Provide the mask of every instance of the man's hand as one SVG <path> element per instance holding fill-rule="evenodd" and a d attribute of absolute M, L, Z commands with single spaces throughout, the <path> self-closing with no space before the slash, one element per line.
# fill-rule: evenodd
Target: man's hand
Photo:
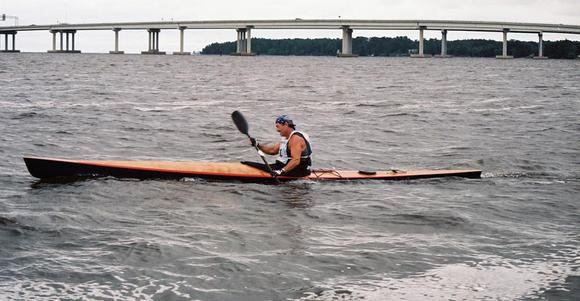
<path fill-rule="evenodd" d="M 286 172 L 282 169 L 278 170 L 273 170 L 272 172 L 272 176 L 276 177 L 279 176 L 283 175 Z"/>

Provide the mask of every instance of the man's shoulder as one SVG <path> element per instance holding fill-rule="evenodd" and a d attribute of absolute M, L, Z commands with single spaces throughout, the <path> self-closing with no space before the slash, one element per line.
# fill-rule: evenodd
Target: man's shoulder
<path fill-rule="evenodd" d="M 294 142 L 294 141 L 298 142 L 305 141 L 305 139 L 302 133 L 296 132 L 290 137 L 289 142 Z"/>
<path fill-rule="evenodd" d="M 305 139 L 308 135 L 305 133 L 297 131 L 293 132 L 290 138 L 291 139 L 296 138 L 294 137 L 298 137 L 300 139 Z"/>

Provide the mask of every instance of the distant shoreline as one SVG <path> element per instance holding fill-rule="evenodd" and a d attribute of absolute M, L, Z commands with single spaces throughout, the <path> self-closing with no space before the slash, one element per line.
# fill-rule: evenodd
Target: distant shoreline
<path fill-rule="evenodd" d="M 253 56 L 270 57 L 336 57 L 336 55 L 319 55 L 305 54 L 301 55 L 289 54 L 276 54 L 254 53 Z M 193 53 L 189 56 L 201 56 L 205 57 L 220 56 L 233 56 L 232 53 L 221 53 L 223 54 L 205 53 Z M 388 56 L 378 56 L 369 55 L 367 56 L 358 56 L 364 58 L 410 58 L 410 55 Z M 55 55 L 42 51 L 21 51 L 16 53 L 12 53 L 14 55 L 27 54 L 42 54 Z M 102 52 L 83 52 L 75 54 L 79 55 L 111 55 L 110 53 Z M 457 55 L 455 56 L 451 55 L 450 57 L 459 58 L 475 58 L 490 59 L 496 57 L 472 56 L 461 56 Z M 126 52 L 120 56 L 143 56 L 143 54 L 136 52 Z M 575 58 L 559 58 L 549 57 L 549 59 L 553 59 L 572 60 L 576 59 L 580 60 L 580 55 Z M 524 56 L 520 57 L 513 57 L 516 59 L 520 59 L 533 58 L 532 56 Z M 159 56 L 175 56 L 171 53 L 167 53 Z M 437 57 L 437 55 L 431 55 L 427 54 L 427 57 Z M 0 53 L 0 55 L 7 55 L 12 54 L 10 53 Z M 66 53 L 62 53 L 60 54 L 71 55 Z"/>
<path fill-rule="evenodd" d="M 254 38 L 252 42 L 252 52 L 258 55 L 303 56 L 336 56 L 337 51 L 341 49 L 341 39 L 320 38 L 316 39 L 272 39 Z M 405 37 L 388 38 L 384 37 L 358 37 L 353 39 L 353 53 L 359 56 L 400 57 L 407 57 L 417 52 L 419 42 Z M 447 41 L 447 55 L 461 57 L 495 57 L 502 53 L 502 42 L 482 39 L 467 39 Z M 561 40 L 559 41 L 544 41 L 543 55 L 555 59 L 576 59 L 580 54 L 580 41 Z M 516 58 L 531 57 L 538 55 L 538 43 L 510 40 L 508 44 L 508 54 Z M 203 48 L 201 55 L 228 55 L 236 51 L 236 42 L 226 42 L 222 43 L 213 43 Z M 424 54 L 432 56 L 441 54 L 441 39 L 426 39 Z"/>

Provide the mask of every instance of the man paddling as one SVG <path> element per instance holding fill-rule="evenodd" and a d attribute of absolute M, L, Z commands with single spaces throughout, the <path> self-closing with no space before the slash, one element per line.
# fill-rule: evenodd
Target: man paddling
<path fill-rule="evenodd" d="M 308 135 L 302 132 L 296 131 L 296 126 L 292 119 L 286 115 L 280 115 L 275 122 L 276 129 L 284 139 L 280 142 L 270 145 L 259 144 L 254 138 L 250 138 L 250 143 L 266 154 L 273 155 L 279 154 L 275 164 L 270 164 L 274 176 L 288 176 L 297 177 L 308 176 L 311 172 L 311 159 L 312 151 Z M 251 162 L 242 162 L 251 166 L 259 168 L 263 170 L 268 170 L 264 164 Z"/>

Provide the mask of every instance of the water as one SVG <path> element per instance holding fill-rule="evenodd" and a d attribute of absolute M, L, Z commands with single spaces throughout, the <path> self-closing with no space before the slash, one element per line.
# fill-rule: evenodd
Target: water
<path fill-rule="evenodd" d="M 23 54 L 0 54 L 0 263 L 0 300 L 496 300 L 578 300 L 580 295 L 580 158 L 579 153 L 580 61 L 534 60 L 372 58 L 140 56 Z M 395 182 L 314 183 L 305 181 L 279 185 L 228 183 L 189 179 L 178 181 L 101 178 L 62 184 L 38 182 L 27 173 L 22 155 L 93 159 L 144 159 L 221 161 L 260 160 L 229 119 L 235 109 L 244 112 L 250 124 L 250 132 L 262 142 L 279 140 L 273 126 L 276 114 L 292 114 L 300 129 L 309 133 L 313 141 L 316 167 L 351 169 L 479 168 L 484 171 L 482 179 L 441 179 Z"/>

